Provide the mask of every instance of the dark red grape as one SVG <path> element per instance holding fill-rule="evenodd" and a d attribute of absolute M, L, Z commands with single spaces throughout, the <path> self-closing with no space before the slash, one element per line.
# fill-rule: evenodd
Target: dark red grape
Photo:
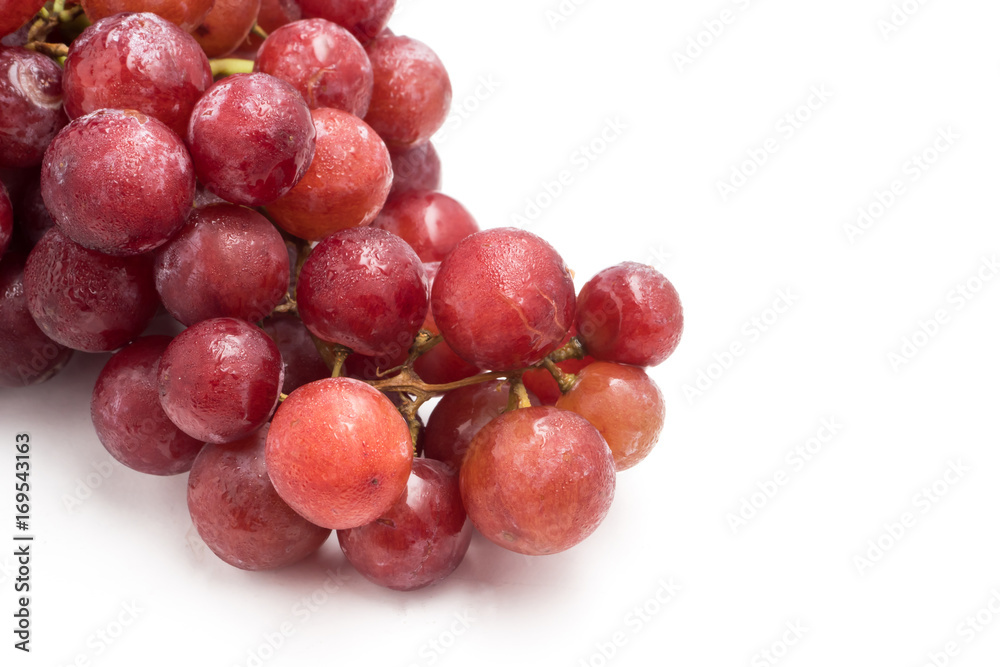
<path fill-rule="evenodd" d="M 441 161 L 431 141 L 413 147 L 390 150 L 394 177 L 390 194 L 390 199 L 401 193 L 411 190 L 439 190 L 441 185 Z"/>
<path fill-rule="evenodd" d="M 443 260 L 462 239 L 478 231 L 479 226 L 468 211 L 457 201 L 442 193 L 423 190 L 411 190 L 389 199 L 371 226 L 384 229 L 398 235 L 412 247 L 423 262 L 437 262 Z"/>
<path fill-rule="evenodd" d="M 302 95 L 311 109 L 326 107 L 341 109 L 360 117 L 365 115 L 371 99 L 373 83 L 373 75 L 371 65 L 363 47 L 347 30 L 336 24 L 322 19 L 309 19 L 288 24 L 271 33 L 260 48 L 255 65 L 255 70 L 275 76 L 292 84 Z"/>
<path fill-rule="evenodd" d="M 471 443 L 460 472 L 460 486 L 464 505 L 472 522 L 481 533 L 499 546 L 528 555 L 552 554 L 570 548 L 591 534 L 609 511 L 615 488 L 615 464 L 610 449 L 595 427 L 579 415 L 552 407 L 531 407 L 506 413 L 483 427 Z"/>
<path fill-rule="evenodd" d="M 341 229 L 366 225 L 374 219 L 385 202 L 392 180 L 391 160 L 387 149 L 381 139 L 365 122 L 349 113 L 338 109 L 321 108 L 311 111 L 316 130 L 316 153 L 311 165 L 299 184 L 285 195 L 267 207 L 268 212 L 283 229 L 295 236 L 312 241 L 319 240 Z"/>
<path fill-rule="evenodd" d="M 0 259 L 0 387 L 21 387 L 43 382 L 59 372 L 72 356 L 72 350 L 53 341 L 40 330 L 29 311 L 23 283 L 25 260 L 23 256 L 12 252 Z"/>
<path fill-rule="evenodd" d="M 170 343 L 160 361 L 158 382 L 161 405 L 169 418 L 184 432 L 204 442 L 222 443 L 234 441 L 245 437 L 265 424 L 277 405 L 283 380 L 283 368 L 279 350 L 273 341 L 260 329 L 244 321 L 231 318 L 217 318 L 200 322 L 185 330 Z"/>
<path fill-rule="evenodd" d="M 319 353 L 307 329 L 296 315 L 289 313 L 280 313 L 267 318 L 262 322 L 261 328 L 276 343 L 281 354 L 284 367 L 284 380 L 282 393 L 289 394 L 302 385 L 330 376 L 330 370 Z"/>
<path fill-rule="evenodd" d="M 344 345 L 363 355 L 396 357 L 401 350 L 408 350 L 427 313 L 429 286 L 424 268 L 414 251 L 398 237 L 383 230 L 366 227 L 346 229 L 327 237 L 315 247 L 304 265 L 298 279 L 297 298 L 299 313 L 309 330 L 323 340 Z"/>
<path fill-rule="evenodd" d="M 5 186 L 0 182 L 0 259 L 3 256 L 10 244 L 13 234 L 13 207 Z"/>
<path fill-rule="evenodd" d="M 275 414 L 267 440 L 266 460 L 268 473 L 278 493 L 296 512 L 317 525 L 335 529 L 355 528 L 371 522 L 386 512 L 400 496 L 410 475 L 413 447 L 407 423 L 385 395 L 362 382 L 338 376 L 301 386 L 283 402 Z"/>
<path fill-rule="evenodd" d="M 165 307 L 178 320 L 187 325 L 215 317 L 231 317 L 253 322 L 263 319 L 283 300 L 289 285 L 289 257 L 282 236 L 266 218 L 254 210 L 229 204 L 216 204 L 195 210 L 186 226 L 169 242 L 157 251 L 154 264 L 156 286 Z"/>
<path fill-rule="evenodd" d="M 640 366 L 655 366 L 667 359 L 678 345 L 683 329 L 683 311 L 677 291 L 663 275 L 651 267 L 633 262 L 626 262 L 599 272 L 582 289 L 577 302 L 576 321 L 580 338 L 589 354 L 600 360 Z"/>
<path fill-rule="evenodd" d="M 42 197 L 40 179 L 36 177 L 26 186 L 20 200 L 20 205 L 17 210 L 18 216 L 17 233 L 28 248 L 34 247 L 46 232 L 55 224 L 45 205 Z"/>
<path fill-rule="evenodd" d="M 46 0 L 0 0 L 0 36 L 7 35 L 16 31 L 27 22 L 42 8 Z"/>
<path fill-rule="evenodd" d="M 29 255 L 25 271 L 24 287 L 29 309 L 39 327 L 47 336 L 64 345 L 81 351 L 94 352 L 115 350 L 139 336 L 151 320 L 159 304 L 153 281 L 151 260 L 148 256 L 128 257 L 115 257 L 84 248 L 71 240 L 56 227 L 46 233 Z"/>
<path fill-rule="evenodd" d="M 270 34 L 282 26 L 302 18 L 302 13 L 297 0 L 262 0 L 256 23 L 265 33 Z M 239 52 L 245 52 L 255 55 L 264 40 L 258 36 L 251 33 L 239 48 Z"/>
<path fill-rule="evenodd" d="M 322 18 L 345 27 L 364 45 L 379 34 L 388 22 L 394 8 L 396 0 L 298 0 L 304 16 L 308 18 Z"/>
<path fill-rule="evenodd" d="M 387 371 L 398 367 L 405 363 L 409 355 L 409 348 L 402 344 L 392 347 L 393 354 L 371 356 L 354 353 L 346 358 L 342 375 L 364 381 L 374 381 L 386 376 Z"/>
<path fill-rule="evenodd" d="M 584 417 L 598 429 L 610 447 L 618 471 L 632 467 L 647 456 L 657 441 L 664 422 L 665 412 L 663 397 L 656 385 L 640 367 L 597 361 L 580 371 L 576 384 L 556 402 L 556 407 L 571 411 Z"/>
<path fill-rule="evenodd" d="M 213 5 L 215 0 L 80 0 L 88 19 L 93 23 L 101 19 L 123 12 L 148 12 L 153 13 L 177 25 L 184 30 L 190 32 L 196 27 L 201 24 Z"/>
<path fill-rule="evenodd" d="M 535 234 L 512 228 L 499 228 L 479 232 L 463 239 L 443 262 L 433 287 L 432 306 L 435 321 L 446 341 L 463 358 L 482 369 L 504 370 L 526 367 L 538 362 L 555 349 L 566 336 L 572 323 L 575 304 L 574 288 L 569 270 L 553 247 Z"/>
<path fill-rule="evenodd" d="M 89 27 L 71 44 L 65 65 L 63 89 L 66 112 L 72 119 L 103 108 L 134 109 L 159 120 L 183 138 L 193 106 L 213 81 L 208 59 L 196 41 L 173 23 L 150 13 L 131 14 L 125 13 L 102 19 Z"/>
<path fill-rule="evenodd" d="M 425 432 L 425 457 L 444 462 L 457 472 L 461 467 L 463 459 L 471 441 L 485 425 L 505 412 L 508 406 L 509 384 L 501 381 L 490 381 L 453 390 L 443 396 L 430 415 Z M 533 405 L 538 405 L 537 397 L 529 396 Z"/>
<path fill-rule="evenodd" d="M 448 74 L 437 55 L 423 43 L 408 37 L 382 33 L 366 47 L 374 75 L 374 85 L 371 103 L 365 120 L 380 135 L 387 145 L 397 148 L 407 148 L 426 142 L 445 122 L 451 105 L 452 89 Z"/>
<path fill-rule="evenodd" d="M 374 521 L 361 527 L 338 531 L 338 540 L 347 559 L 362 575 L 376 584 L 400 591 L 415 590 L 443 580 L 456 569 L 464 557 L 471 540 L 472 529 L 462 505 L 457 476 L 438 461 L 414 458 L 411 474 L 405 490 L 393 506 Z"/>
<path fill-rule="evenodd" d="M 314 525 L 299 515 L 280 498 L 268 476 L 265 461 L 265 445 L 268 429 L 266 424 L 262 429 L 237 442 L 224 445 L 207 444 L 195 461 L 188 480 L 187 501 L 192 520 L 200 536 L 214 553 L 227 563 L 244 570 L 263 570 L 280 568 L 294 563 L 317 551 L 330 535 L 332 530 Z"/>
<path fill-rule="evenodd" d="M 299 93 L 288 83 L 264 73 L 229 75 L 211 86 L 196 104 L 188 126 L 187 139 L 199 180 L 209 189 L 227 201 L 248 206 L 260 206 L 274 201 L 289 191 L 307 172 L 316 150 L 316 131 L 307 106 Z"/>
<path fill-rule="evenodd" d="M 116 255 L 134 255 L 147 252 L 163 244 L 183 226 L 191 210 L 195 191 L 195 177 L 190 157 L 181 139 L 161 122 L 136 111 L 106 109 L 77 118 L 62 130 L 46 151 L 41 177 L 41 191 L 46 207 L 61 230 L 74 241 L 85 247 Z"/>
<path fill-rule="evenodd" d="M 245 40 L 256 22 L 261 5 L 261 0 L 215 0 L 214 5 L 200 26 L 194 29 L 193 35 L 204 51 L 211 58 L 220 58 L 233 53 Z"/>
<path fill-rule="evenodd" d="M 190 470 L 196 456 L 205 444 L 179 430 L 168 418 L 160 404 L 157 381 L 159 360 L 171 339 L 167 336 L 150 336 L 140 338 L 118 352 L 108 361 L 97 380 L 91 400 L 91 416 L 99 439 L 111 455 L 122 464 L 140 472 L 156 475 L 174 475 Z"/>
<path fill-rule="evenodd" d="M 48 146 L 67 120 L 62 108 L 62 70 L 55 62 L 42 54 L 19 47 L 0 47 L 0 108 L 3 112 L 0 116 L 0 167 L 26 167 L 40 164 Z"/>

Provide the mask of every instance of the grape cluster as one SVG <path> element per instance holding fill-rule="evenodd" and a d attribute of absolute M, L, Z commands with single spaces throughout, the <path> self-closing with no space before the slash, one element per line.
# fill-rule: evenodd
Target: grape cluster
<path fill-rule="evenodd" d="M 459 566 L 474 529 L 502 548 L 533 555 L 563 551 L 591 535 L 610 510 L 617 474 L 644 459 L 658 440 L 665 416 L 663 396 L 643 368 L 662 363 L 678 345 L 684 321 L 678 294 L 665 276 L 645 265 L 625 263 L 601 271 L 576 292 L 573 274 L 555 248 L 537 235 L 515 228 L 482 229 L 462 204 L 439 191 L 441 165 L 430 139 L 448 115 L 452 89 L 443 64 L 427 45 L 386 29 L 394 0 L 86 0 L 0 4 L 0 387 L 41 383 L 60 371 L 74 352 L 114 352 L 96 381 L 90 408 L 98 438 L 117 461 L 151 476 L 189 473 L 187 502 L 194 525 L 213 553 L 236 567 L 253 570 L 283 567 L 316 552 L 334 529 L 346 558 L 369 580 L 406 591 L 440 581 Z M 143 335 L 161 306 L 185 328 L 177 336 Z M 420 406 L 439 397 L 424 427 Z"/>

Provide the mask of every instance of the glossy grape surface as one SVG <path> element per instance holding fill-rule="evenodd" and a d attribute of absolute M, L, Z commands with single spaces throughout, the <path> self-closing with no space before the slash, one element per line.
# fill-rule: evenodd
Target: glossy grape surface
<path fill-rule="evenodd" d="M 536 235 L 513 228 L 497 228 L 479 232 L 463 239 L 442 263 L 432 291 L 432 309 L 436 323 L 447 342 L 458 355 L 481 369 L 501 370 L 527 367 L 538 362 L 555 349 L 566 336 L 572 323 L 575 305 L 575 295 L 571 276 L 562 259 L 551 245 Z"/>
<path fill-rule="evenodd" d="M 20 387 L 40 383 L 50 378 L 61 370 L 72 356 L 72 350 L 53 341 L 41 331 L 29 312 L 23 281 L 25 257 L 10 252 L 0 260 L 0 387 Z"/>
<path fill-rule="evenodd" d="M 41 54 L 18 47 L 0 47 L 0 108 L 3 112 L 0 116 L 0 167 L 27 167 L 41 164 L 47 146 L 67 121 L 62 108 L 62 69 L 51 59 Z"/>
<path fill-rule="evenodd" d="M 0 37 L 14 32 L 33 17 L 44 4 L 46 0 L 0 0 Z"/>
<path fill-rule="evenodd" d="M 195 176 L 190 157 L 182 140 L 162 123 L 139 112 L 105 109 L 75 119 L 60 132 L 46 152 L 41 175 L 41 191 L 46 207 L 61 230 L 79 245 L 113 255 L 135 255 L 145 253 L 162 245 L 183 226 L 191 210 L 195 192 Z"/>
<path fill-rule="evenodd" d="M 64 345 L 81 351 L 94 352 L 115 350 L 139 336 L 151 320 L 159 304 L 153 281 L 151 261 L 147 256 L 115 257 L 84 248 L 71 240 L 56 227 L 47 232 L 30 253 L 25 271 L 24 287 L 29 309 L 39 327 L 47 336 Z"/>
<path fill-rule="evenodd" d="M 291 313 L 279 313 L 265 319 L 261 325 L 262 330 L 276 343 L 281 354 L 284 367 L 284 380 L 282 393 L 288 394 L 303 385 L 330 376 L 330 371 L 317 349 L 311 336 L 299 317 Z"/>
<path fill-rule="evenodd" d="M 428 142 L 409 148 L 390 150 L 394 177 L 389 197 L 392 198 L 401 193 L 411 190 L 438 190 L 441 186 L 441 163 L 437 152 L 432 142 Z"/>
<path fill-rule="evenodd" d="M 363 355 L 396 357 L 402 350 L 407 350 L 428 313 L 429 287 L 424 267 L 415 253 L 401 238 L 383 230 L 366 227 L 343 230 L 326 238 L 315 247 L 303 267 L 297 284 L 297 299 L 300 316 L 310 331 L 323 340 L 344 345 Z"/>
<path fill-rule="evenodd" d="M 373 77 L 371 65 L 363 47 L 347 30 L 336 24 L 322 19 L 309 19 L 288 24 L 271 33 L 259 50 L 254 69 L 275 76 L 292 84 L 302 95 L 311 109 L 326 107 L 341 109 L 360 117 L 365 115 L 372 97 Z"/>
<path fill-rule="evenodd" d="M 212 8 L 202 23 L 192 33 L 197 42 L 210 58 L 221 58 L 234 52 L 248 36 L 256 21 L 261 5 L 261 0 L 215 0 Z"/>
<path fill-rule="evenodd" d="M 292 510 L 277 494 L 268 476 L 265 461 L 265 445 L 268 429 L 266 425 L 261 429 L 239 441 L 225 445 L 208 444 L 195 461 L 188 480 L 187 501 L 192 520 L 200 536 L 214 553 L 227 563 L 244 570 L 264 570 L 280 568 L 294 563 L 317 551 L 332 531 L 312 524 Z"/>
<path fill-rule="evenodd" d="M 392 182 L 391 160 L 387 149 L 381 139 L 365 122 L 349 113 L 338 109 L 321 108 L 311 111 L 316 130 L 316 154 L 309 169 L 296 187 L 267 207 L 268 212 L 281 227 L 295 236 L 312 241 L 319 240 L 341 229 L 366 225 L 374 219 L 385 202 Z"/>
<path fill-rule="evenodd" d="M 365 120 L 392 148 L 409 148 L 426 142 L 445 123 L 453 97 L 451 83 L 443 64 L 433 50 L 421 42 L 412 38 L 382 33 L 366 49 L 374 72 L 374 85 L 371 103 Z"/>
<path fill-rule="evenodd" d="M 201 24 L 205 17 L 211 9 L 215 0 L 80 0 L 88 19 L 93 23 L 101 19 L 123 12 L 148 12 L 153 13 L 177 25 L 184 30 L 190 32 L 197 26 Z"/>
<path fill-rule="evenodd" d="M 305 385 L 291 394 L 276 411 L 267 440 L 267 470 L 278 493 L 295 511 L 317 525 L 335 529 L 355 528 L 374 521 L 393 505 L 406 487 L 411 467 L 413 446 L 406 421 L 384 395 L 366 384 L 356 380 L 341 377 L 325 379 Z"/>
<path fill-rule="evenodd" d="M 178 320 L 187 325 L 215 317 L 231 317 L 252 322 L 262 320 L 283 300 L 289 285 L 289 258 L 282 236 L 269 221 L 254 210 L 229 204 L 215 204 L 195 210 L 186 226 L 168 243 L 157 251 L 154 264 L 156 287 L 165 307 Z"/>
<path fill-rule="evenodd" d="M 279 350 L 273 341 L 260 329 L 244 321 L 231 318 L 218 318 L 203 321 L 185 330 L 170 343 L 160 361 L 158 383 L 161 403 L 167 416 L 184 432 L 204 442 L 225 443 L 245 437 L 265 424 L 277 405 L 283 380 L 283 368 Z"/>
<path fill-rule="evenodd" d="M 174 24 L 150 13 L 126 13 L 105 18 L 88 27 L 71 45 L 65 65 L 63 89 L 66 112 L 72 119 L 103 108 L 134 109 L 163 122 L 175 133 L 183 138 L 193 106 L 213 81 L 208 59 L 194 38 Z"/>
<path fill-rule="evenodd" d="M 166 336 L 146 336 L 139 339 L 116 353 L 107 363 L 97 379 L 91 401 L 91 416 L 98 438 L 113 457 L 133 470 L 154 475 L 173 475 L 189 471 L 196 456 L 205 444 L 180 431 L 169 419 L 161 407 L 158 389 L 158 368 L 160 359 L 171 339 Z"/>
<path fill-rule="evenodd" d="M 304 16 L 311 18 L 322 18 L 336 23 L 346 28 L 363 44 L 367 43 L 377 36 L 387 24 L 397 0 L 298 0 Z"/>
<path fill-rule="evenodd" d="M 412 247 L 423 262 L 438 262 L 443 260 L 462 239 L 481 230 L 469 212 L 456 200 L 442 193 L 423 190 L 410 190 L 389 199 L 371 226 L 390 231 L 404 240 Z"/>
<path fill-rule="evenodd" d="M 571 411 L 584 417 L 598 429 L 610 447 L 618 471 L 632 467 L 647 456 L 657 442 L 665 420 L 665 407 L 662 394 L 642 368 L 599 361 L 591 364 L 579 372 L 577 383 L 555 403 L 556 407 Z"/>
<path fill-rule="evenodd" d="M 457 476 L 440 462 L 426 459 L 414 459 L 407 487 L 394 505 L 373 522 L 357 528 L 337 531 L 339 543 L 349 562 L 365 577 L 376 584 L 397 590 L 415 590 L 443 580 L 462 562 L 471 540 L 472 529 L 462 505 Z"/>
<path fill-rule="evenodd" d="M 503 414 L 508 409 L 509 385 L 501 381 L 491 381 L 451 390 L 441 398 L 428 419 L 424 442 L 424 456 L 444 462 L 457 472 L 460 468 L 471 441 L 485 425 Z M 537 397 L 529 396 L 533 405 L 538 405 Z"/>
<path fill-rule="evenodd" d="M 471 443 L 460 472 L 460 486 L 464 505 L 472 522 L 483 535 L 500 546 L 523 554 L 536 555 L 555 553 L 573 546 L 594 532 L 609 510 L 615 490 L 615 467 L 611 451 L 597 430 L 579 415 L 552 407 L 531 407 L 508 412 L 483 427 Z"/>
<path fill-rule="evenodd" d="M 274 201 L 289 191 L 304 175 L 312 162 L 316 147 L 316 131 L 307 106 L 299 93 L 288 83 L 264 73 L 229 75 L 211 86 L 195 105 L 187 130 L 187 140 L 199 180 L 210 190 L 229 202 L 249 206 L 260 206 Z"/>
<path fill-rule="evenodd" d="M 632 262 L 626 262 L 599 272 L 581 289 L 577 305 L 576 321 L 580 337 L 589 354 L 600 360 L 643 366 L 655 366 L 667 359 L 679 344 L 683 328 L 683 312 L 678 293 L 671 283 L 659 272 L 649 266 Z"/>

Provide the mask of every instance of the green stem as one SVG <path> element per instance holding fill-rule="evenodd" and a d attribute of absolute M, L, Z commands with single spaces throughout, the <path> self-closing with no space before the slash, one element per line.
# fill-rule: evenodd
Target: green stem
<path fill-rule="evenodd" d="M 210 60 L 211 70 L 214 77 L 227 76 L 239 73 L 252 73 L 255 62 L 246 59 L 230 58 Z"/>

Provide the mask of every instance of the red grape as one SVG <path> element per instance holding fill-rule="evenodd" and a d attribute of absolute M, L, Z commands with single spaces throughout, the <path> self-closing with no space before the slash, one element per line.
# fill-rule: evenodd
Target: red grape
<path fill-rule="evenodd" d="M 615 468 L 612 453 L 596 428 L 579 415 L 552 407 L 531 407 L 508 412 L 483 427 L 471 443 L 460 472 L 460 485 L 463 501 L 470 519 L 482 534 L 500 546 L 523 554 L 536 555 L 555 553 L 573 546 L 591 534 L 607 514 L 613 498 L 615 486 Z"/>
<path fill-rule="evenodd" d="M 168 346 L 160 361 L 158 382 L 161 403 L 166 414 L 182 431 L 205 442 L 222 443 L 241 439 L 264 425 L 277 405 L 283 380 L 283 368 L 279 350 L 273 341 L 260 329 L 244 321 L 231 318 L 216 318 L 200 322 L 182 332 Z"/>
<path fill-rule="evenodd" d="M 159 304 L 154 285 L 150 257 L 115 257 L 78 246 L 56 227 L 47 232 L 30 253 L 25 270 L 24 287 L 29 309 L 40 329 L 53 340 L 73 349 L 90 352 L 115 350 L 139 336 L 153 317 Z"/>
<path fill-rule="evenodd" d="M 190 470 L 196 456 L 204 444 L 181 431 L 168 418 L 161 407 L 157 383 L 159 361 L 171 338 L 166 336 L 150 336 L 140 338 L 118 352 L 108 361 L 97 380 L 91 400 L 91 417 L 99 439 L 111 455 L 122 464 L 140 472 L 156 475 L 175 475 Z"/>
<path fill-rule="evenodd" d="M 360 117 L 366 113 L 371 99 L 373 83 L 373 75 L 371 65 L 363 47 L 347 30 L 336 24 L 322 19 L 310 19 L 287 24 L 272 32 L 260 48 L 255 65 L 255 70 L 275 76 L 292 84 L 302 95 L 311 109 L 326 107 L 341 109 Z"/>
<path fill-rule="evenodd" d="M 457 201 L 442 193 L 423 190 L 412 190 L 400 194 L 388 201 L 371 225 L 389 231 L 399 236 L 413 248 L 423 262 L 435 262 L 443 260 L 454 248 L 460 240 L 478 231 L 479 226 L 468 211 Z"/>
<path fill-rule="evenodd" d="M 386 25 L 394 8 L 396 0 L 299 0 L 303 15 L 309 18 L 322 18 L 336 23 L 346 28 L 364 45 L 379 34 Z"/>
<path fill-rule="evenodd" d="M 321 107 L 311 112 L 316 129 L 316 154 L 310 167 L 297 186 L 267 207 L 268 212 L 280 227 L 295 236 L 312 241 L 319 240 L 341 229 L 366 225 L 374 219 L 385 202 L 392 180 L 391 160 L 388 151 L 379 136 L 362 120 L 345 111 Z"/>
<path fill-rule="evenodd" d="M 21 197 L 18 212 L 18 233 L 22 241 L 26 243 L 28 248 L 34 247 L 46 232 L 55 224 L 44 203 L 42 196 L 40 179 L 36 177 L 31 182 L 27 184 Z"/>
<path fill-rule="evenodd" d="M 263 73 L 230 75 L 213 84 L 195 105 L 188 127 L 187 138 L 198 177 L 207 188 L 227 201 L 248 206 L 259 206 L 272 202 L 286 193 L 304 176 L 316 151 L 316 132 L 307 106 L 299 93 L 289 83 Z"/>
<path fill-rule="evenodd" d="M 330 371 L 316 347 L 311 336 L 299 317 L 290 313 L 278 313 L 262 321 L 261 327 L 266 334 L 274 340 L 281 354 L 284 368 L 284 380 L 282 392 L 288 394 L 303 385 L 330 376 Z"/>
<path fill-rule="evenodd" d="M 87 17 L 93 23 L 104 18 L 123 12 L 148 12 L 153 13 L 177 25 L 184 30 L 190 32 L 202 22 L 214 4 L 215 0 L 80 0 Z"/>
<path fill-rule="evenodd" d="M 673 286 L 662 274 L 651 267 L 633 262 L 626 262 L 599 272 L 582 289 L 577 302 L 576 321 L 580 338 L 589 354 L 600 360 L 640 366 L 655 366 L 668 358 L 679 343 L 683 328 L 683 312 L 678 294 Z"/>
<path fill-rule="evenodd" d="M 393 357 L 408 349 L 426 316 L 428 307 L 428 282 L 423 266 L 413 250 L 397 236 L 383 230 L 366 227 L 346 229 L 327 237 L 316 246 L 305 263 L 299 276 L 297 288 L 298 309 L 304 323 L 312 333 L 323 340 L 344 345 L 363 355 Z"/>
<path fill-rule="evenodd" d="M 21 255 L 12 252 L 0 259 L 0 387 L 21 387 L 44 382 L 62 369 L 71 357 L 72 350 L 53 341 L 41 331 L 29 312 L 23 282 L 25 259 Z"/>
<path fill-rule="evenodd" d="M 282 26 L 302 18 L 302 13 L 297 0 L 262 0 L 256 23 L 264 32 L 269 34 Z M 249 52 L 255 56 L 263 40 L 258 36 L 251 33 L 239 48 L 239 52 Z"/>
<path fill-rule="evenodd" d="M 409 190 L 439 190 L 441 185 L 441 166 L 440 159 L 431 141 L 429 141 L 414 147 L 390 150 L 394 177 L 389 197 L 393 197 Z"/>
<path fill-rule="evenodd" d="M 472 440 L 484 426 L 505 412 L 508 406 L 509 384 L 501 381 L 490 381 L 453 390 L 444 395 L 435 407 L 428 420 L 425 432 L 424 456 L 446 463 L 457 472 L 461 467 L 464 456 Z M 529 395 L 532 405 L 538 405 L 537 397 Z"/>
<path fill-rule="evenodd" d="M 280 498 L 268 476 L 265 461 L 265 446 L 268 430 L 266 426 L 238 442 L 222 445 L 208 444 L 197 457 L 188 480 L 187 501 L 192 520 L 200 536 L 214 553 L 230 565 L 247 570 L 263 570 L 280 568 L 295 563 L 317 551 L 330 535 L 332 530 L 314 525 L 298 514 Z"/>
<path fill-rule="evenodd" d="M 3 256 L 10 244 L 11 239 L 13 235 L 13 207 L 5 186 L 0 182 L 0 259 Z"/>
<path fill-rule="evenodd" d="M 279 495 L 297 512 L 317 525 L 335 529 L 354 528 L 371 522 L 387 511 L 396 501 L 406 487 L 413 455 L 413 445 L 406 422 L 386 396 L 364 383 L 339 376 L 310 383 L 293 392 L 281 405 L 274 416 L 268 436 L 266 453 L 268 473 Z"/>
<path fill-rule="evenodd" d="M 429 350 L 417 358 L 413 367 L 423 381 L 434 384 L 443 384 L 457 381 L 477 374 L 480 370 L 460 357 L 453 351 L 446 341 L 442 340 Z M 432 309 L 429 308 L 424 322 L 421 328 L 435 335 L 441 334 L 434 320 Z M 432 286 L 440 268 L 440 262 L 425 262 L 424 267 Z"/>
<path fill-rule="evenodd" d="M 105 109 L 77 118 L 62 130 L 46 151 L 41 177 L 41 190 L 46 207 L 61 230 L 74 241 L 85 247 L 116 255 L 134 255 L 147 252 L 163 244 L 183 226 L 191 210 L 195 192 L 195 178 L 190 157 L 181 139 L 159 121 L 136 111 Z"/>
<path fill-rule="evenodd" d="M 244 42 L 256 22 L 262 0 L 215 0 L 214 5 L 200 26 L 194 29 L 193 35 L 204 51 L 211 58 L 218 58 L 231 54 Z"/>
<path fill-rule="evenodd" d="M 0 47 L 0 108 L 3 112 L 0 116 L 0 167 L 25 167 L 39 165 L 42 161 L 45 150 L 67 120 L 62 108 L 62 71 L 56 63 L 42 54 L 17 47 Z"/>
<path fill-rule="evenodd" d="M 598 361 L 580 371 L 576 384 L 556 402 L 556 407 L 571 411 L 584 417 L 598 429 L 610 447 L 618 471 L 632 467 L 647 456 L 657 441 L 664 422 L 665 408 L 662 394 L 642 368 Z"/>
<path fill-rule="evenodd" d="M 444 124 L 451 104 L 452 90 L 448 74 L 437 55 L 423 43 L 408 37 L 382 33 L 366 48 L 374 73 L 374 85 L 371 103 L 365 120 L 380 135 L 387 145 L 397 148 L 407 148 L 426 142 Z"/>
<path fill-rule="evenodd" d="M 472 529 L 462 504 L 457 477 L 440 462 L 415 458 L 406 488 L 394 505 L 373 522 L 360 527 L 338 531 L 338 540 L 348 561 L 365 577 L 376 584 L 400 591 L 415 590 L 443 580 L 461 563 L 471 541 Z"/>
<path fill-rule="evenodd" d="M 44 5 L 46 0 L 0 0 L 0 37 L 12 33 L 30 20 Z"/>
<path fill-rule="evenodd" d="M 187 225 L 169 242 L 157 251 L 154 264 L 156 286 L 165 307 L 178 320 L 187 325 L 215 317 L 231 317 L 254 322 L 263 319 L 283 300 L 289 285 L 289 256 L 280 234 L 268 220 L 254 210 L 229 204 L 217 204 L 194 210 Z"/>
<path fill-rule="evenodd" d="M 174 24 L 150 13 L 132 14 L 125 13 L 102 19 L 89 27 L 71 44 L 63 78 L 63 90 L 66 113 L 72 119 L 103 108 L 134 109 L 159 120 L 180 136 L 184 136 L 192 109 L 199 98 L 213 81 L 208 59 L 194 38 Z"/>
<path fill-rule="evenodd" d="M 432 290 L 432 307 L 435 321 L 445 339 L 458 355 L 482 369 L 504 370 L 526 367 L 538 362 L 555 349 L 566 336 L 572 323 L 575 301 L 572 278 L 562 259 L 551 245 L 534 234 L 513 228 L 499 228 L 479 232 L 463 239 L 443 262 Z"/>

